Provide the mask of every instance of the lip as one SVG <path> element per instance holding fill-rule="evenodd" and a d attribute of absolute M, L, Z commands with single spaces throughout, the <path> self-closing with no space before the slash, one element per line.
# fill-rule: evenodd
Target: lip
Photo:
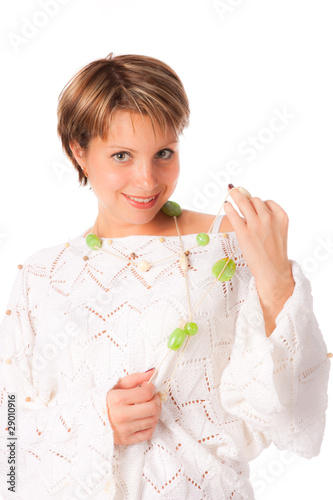
<path fill-rule="evenodd" d="M 148 209 L 154 206 L 156 203 L 160 193 L 157 194 L 153 200 L 147 203 L 136 202 L 136 201 L 129 198 L 127 194 L 122 193 L 125 198 L 130 204 L 136 208 L 143 209 Z M 151 197 L 152 195 L 150 196 L 143 197 L 137 196 L 134 197 L 136 198 L 145 199 Z"/>

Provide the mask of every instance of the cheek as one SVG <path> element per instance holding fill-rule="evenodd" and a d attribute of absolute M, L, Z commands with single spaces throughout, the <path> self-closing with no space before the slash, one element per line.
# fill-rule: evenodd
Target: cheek
<path fill-rule="evenodd" d="M 161 170 L 160 179 L 163 183 L 167 184 L 171 184 L 177 181 L 178 177 L 179 177 L 180 169 L 179 162 L 177 162 L 171 167 L 166 169 L 165 171 Z"/>
<path fill-rule="evenodd" d="M 100 171 L 95 172 L 92 180 L 99 189 L 101 191 L 108 191 L 109 194 L 111 190 L 112 191 L 116 191 L 122 188 L 129 182 L 128 175 L 125 171 L 123 172 L 120 171 L 116 172 L 110 170 L 106 171 L 98 170 Z"/>
<path fill-rule="evenodd" d="M 180 172 L 180 167 L 178 162 L 172 170 L 172 171 L 170 175 L 170 182 L 174 183 L 177 182 Z"/>

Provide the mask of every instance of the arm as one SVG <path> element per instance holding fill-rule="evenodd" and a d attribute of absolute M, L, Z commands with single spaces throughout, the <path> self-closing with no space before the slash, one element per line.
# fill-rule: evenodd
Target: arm
<path fill-rule="evenodd" d="M 0 487 L 0 496 L 7 499 L 10 493 L 6 481 L 6 476 L 9 471 L 8 456 L 8 393 L 16 393 L 15 444 L 16 498 L 28 498 L 41 499 L 54 494 L 56 498 L 65 493 L 78 497 L 83 492 L 88 495 L 111 479 L 113 447 L 113 432 L 108 418 L 106 396 L 113 383 L 110 380 L 99 386 L 77 392 L 68 399 L 60 402 L 41 400 L 38 388 L 34 385 L 33 352 L 35 334 L 40 336 L 44 332 L 34 332 L 31 323 L 28 299 L 27 266 L 23 264 L 23 269 L 18 271 L 8 305 L 8 311 L 0 325 L 0 443 L 1 480 Z"/>
<path fill-rule="evenodd" d="M 320 449 L 325 427 L 325 414 L 327 407 L 327 392 L 330 363 L 325 343 L 313 312 L 313 302 L 310 283 L 304 275 L 298 263 L 290 260 L 295 287 L 292 294 L 285 302 L 275 321 L 276 327 L 268 338 L 266 334 L 264 317 L 254 276 L 250 279 L 248 293 L 237 318 L 235 338 L 230 361 L 223 374 L 220 387 L 220 394 L 223 407 L 231 414 L 241 418 L 251 431 L 258 431 L 264 442 L 274 442 L 279 449 L 287 449 L 307 458 L 317 455 Z"/>
<path fill-rule="evenodd" d="M 295 285 L 294 279 L 290 276 L 288 271 L 288 275 L 284 280 L 280 277 L 271 282 L 265 281 L 261 284 L 256 279 L 256 286 L 264 318 L 266 335 L 269 337 L 275 329 L 276 325 L 275 321 L 278 315 L 283 308 L 288 299 L 293 293 Z"/>

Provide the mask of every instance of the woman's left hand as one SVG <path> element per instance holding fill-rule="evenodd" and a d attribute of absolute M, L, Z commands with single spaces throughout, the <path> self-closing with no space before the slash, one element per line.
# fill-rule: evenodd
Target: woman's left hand
<path fill-rule="evenodd" d="M 278 204 L 271 200 L 262 201 L 259 197 L 252 197 L 250 200 L 236 188 L 230 188 L 229 194 L 245 218 L 244 220 L 237 212 L 230 202 L 224 204 L 225 212 L 231 223 L 235 232 L 245 260 L 252 274 L 256 279 L 258 292 L 266 296 L 271 292 L 270 300 L 287 296 L 291 294 L 295 284 L 287 254 L 287 240 L 289 219 L 287 214 Z"/>

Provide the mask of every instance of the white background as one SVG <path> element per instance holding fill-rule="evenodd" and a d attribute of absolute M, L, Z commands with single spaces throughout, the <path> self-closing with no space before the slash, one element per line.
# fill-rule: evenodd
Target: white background
<path fill-rule="evenodd" d="M 111 52 L 144 54 L 159 58 L 171 66 L 182 79 L 190 101 L 191 123 L 181 139 L 181 175 L 173 198 L 184 208 L 215 214 L 226 196 L 228 182 L 246 187 L 252 195 L 278 202 L 289 214 L 288 257 L 298 261 L 311 281 L 315 313 L 329 351 L 333 351 L 331 310 L 332 306 L 333 250 L 332 197 L 332 75 L 332 8 L 330 0 L 278 0 L 220 0 L 219 5 L 210 0 L 108 0 L 49 0 L 58 7 L 46 15 L 45 1 L 17 0 L 2 3 L 1 12 L 1 119 L 0 268 L 1 276 L 0 311 L 4 314 L 18 264 L 37 250 L 64 242 L 93 225 L 97 214 L 97 204 L 93 192 L 79 186 L 74 169 L 66 159 L 56 132 L 57 121 L 56 112 L 58 95 L 71 77 L 86 64 Z M 271 500 L 300 498 L 304 500 L 332 498 L 331 470 L 333 461 L 332 441 L 333 427 L 331 406 L 327 413 L 327 425 L 320 456 L 309 460 L 281 453 L 273 445 L 251 464 L 251 475 L 257 498 Z M 275 110 L 292 115 L 278 133 L 268 131 Z M 255 150 L 251 158 L 239 149 L 252 137 L 258 137 L 261 150 Z M 221 183 L 212 180 L 212 171 L 222 180 L 230 161 L 238 161 L 238 171 Z M 199 192 L 207 201 L 199 204 Z"/>

